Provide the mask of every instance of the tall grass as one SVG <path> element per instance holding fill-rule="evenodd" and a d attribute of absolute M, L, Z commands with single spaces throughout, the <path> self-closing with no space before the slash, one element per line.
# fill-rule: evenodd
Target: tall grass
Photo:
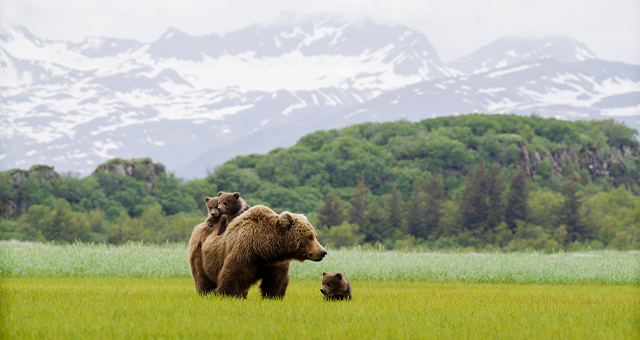
<path fill-rule="evenodd" d="M 526 285 L 477 283 L 444 283 L 397 281 L 352 281 L 354 300 L 346 302 L 324 302 L 319 291 L 320 281 L 294 280 L 283 300 L 263 300 L 256 289 L 251 291 L 247 300 L 196 295 L 190 278 L 3 278 L 0 297 L 0 338 L 23 339 L 77 339 L 133 338 L 204 339 L 330 339 L 334 338 L 357 339 L 440 339 L 444 338 L 481 339 L 638 339 L 637 317 L 640 294 L 640 287 L 615 285 Z"/>
<path fill-rule="evenodd" d="M 614 284 L 640 284 L 640 254 L 616 252 L 607 252 L 595 254 L 565 253 L 544 255 L 535 253 L 502 253 L 486 254 L 464 253 L 434 253 L 384 252 L 352 250 L 332 251 L 320 264 L 296 263 L 292 265 L 291 272 L 293 277 L 310 278 L 317 276 L 317 267 L 321 267 L 322 271 L 347 273 L 348 277 L 360 280 L 405 280 L 409 281 L 422 280 L 440 282 L 461 281 L 465 282 L 520 283 L 605 283 Z"/>
<path fill-rule="evenodd" d="M 583 254 L 573 253 L 548 254 L 498 253 L 494 254 L 454 253 L 420 253 L 385 251 L 343 250 L 330 250 L 328 256 L 321 262 L 293 262 L 290 271 L 292 279 L 318 279 L 323 271 L 332 272 L 337 271 L 345 273 L 351 280 L 383 281 L 388 280 L 444 282 L 538 283 L 579 283 L 640 284 L 640 253 L 607 252 Z M 187 255 L 187 246 L 183 244 L 130 244 L 119 246 L 95 244 L 50 245 L 20 242 L 0 242 L 0 276 L 7 277 L 190 277 Z"/>

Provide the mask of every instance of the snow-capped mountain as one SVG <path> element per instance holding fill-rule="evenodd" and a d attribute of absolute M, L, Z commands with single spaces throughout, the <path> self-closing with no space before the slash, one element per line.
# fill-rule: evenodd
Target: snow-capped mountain
<path fill-rule="evenodd" d="M 553 59 L 542 59 L 535 61 L 530 61 L 470 76 L 428 81 L 384 94 L 364 104 L 355 106 L 344 113 L 345 119 L 352 120 L 359 114 L 359 120 L 369 121 L 384 120 L 381 116 L 390 111 L 402 112 L 403 117 L 409 120 L 423 119 L 429 117 L 442 116 L 443 110 L 455 115 L 469 113 L 512 113 L 526 115 L 534 113 L 543 117 L 556 117 L 566 119 L 602 119 L 632 117 L 640 120 L 640 66 L 597 60 L 591 60 L 566 64 Z"/>
<path fill-rule="evenodd" d="M 478 112 L 532 114 L 568 119 L 611 118 L 626 121 L 628 126 L 640 128 L 640 67 L 597 60 L 585 45 L 569 39 L 502 39 L 466 57 L 444 65 L 425 35 L 407 27 L 378 25 L 368 20 L 353 22 L 323 17 L 310 17 L 278 20 L 279 24 L 255 25 L 223 35 L 191 36 L 171 27 L 156 41 L 149 43 L 102 37 L 89 38 L 79 43 L 38 39 L 22 26 L 0 33 L 0 169 L 27 168 L 34 164 L 54 165 L 57 171 L 71 171 L 86 175 L 107 159 L 149 157 L 164 164 L 179 177 L 203 177 L 207 171 L 235 156 L 289 146 L 307 133 L 367 121 L 419 120 L 430 117 Z"/>
<path fill-rule="evenodd" d="M 446 64 L 449 66 L 470 75 L 485 72 L 493 69 L 502 68 L 527 61 L 546 59 L 554 59 L 564 63 L 569 63 L 582 61 L 596 58 L 594 53 L 585 45 L 577 41 L 567 38 L 558 37 L 554 38 L 543 39 L 523 38 L 503 38 L 483 47 L 471 54 Z"/>
<path fill-rule="evenodd" d="M 513 113 L 527 116 L 533 113 L 539 116 L 573 120 L 580 119 L 614 119 L 640 131 L 640 66 L 597 60 L 590 60 L 566 64 L 553 59 L 545 59 L 530 61 L 475 75 L 437 79 L 423 82 L 383 94 L 369 101 L 333 113 L 327 116 L 315 117 L 282 126 L 278 126 L 237 140 L 231 145 L 215 147 L 202 154 L 181 171 L 188 173 L 193 169 L 203 168 L 214 154 L 230 158 L 235 155 L 246 154 L 242 150 L 252 149 L 259 153 L 265 153 L 278 146 L 294 144 L 302 135 L 297 132 L 333 129 L 366 122 L 383 122 L 400 120 L 417 121 L 428 118 L 471 113 Z"/>
<path fill-rule="evenodd" d="M 193 37 L 171 28 L 156 41 L 146 44 L 130 40 L 103 38 L 89 38 L 80 43 L 43 40 L 33 36 L 24 26 L 0 33 L 0 109 L 3 113 L 0 121 L 2 148 L 0 155 L 2 169 L 27 166 L 38 163 L 53 164 L 60 171 L 72 171 L 87 174 L 99 163 L 109 158 L 151 157 L 175 169 L 206 149 L 244 136 L 267 127 L 365 102 L 385 92 L 430 79 L 457 75 L 442 63 L 425 35 L 405 27 L 378 25 L 370 21 L 351 22 L 322 18 L 310 18 L 298 24 L 254 25 L 229 34 Z"/>

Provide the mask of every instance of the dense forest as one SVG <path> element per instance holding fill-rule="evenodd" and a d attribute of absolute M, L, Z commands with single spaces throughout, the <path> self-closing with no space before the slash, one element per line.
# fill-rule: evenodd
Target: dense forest
<path fill-rule="evenodd" d="M 42 241 L 123 243 L 130 241 L 159 242 L 187 242 L 194 226 L 205 219 L 204 196 L 214 196 L 219 191 L 239 191 L 250 205 L 264 204 L 279 212 L 285 210 L 306 214 L 318 232 L 321 243 L 330 247 L 360 246 L 393 249 L 459 249 L 471 251 L 512 251 L 533 250 L 551 252 L 565 250 L 640 249 L 640 151 L 635 131 L 611 120 L 571 122 L 530 116 L 476 114 L 429 119 L 418 122 L 367 123 L 336 130 L 314 132 L 302 138 L 291 148 L 273 150 L 267 154 L 240 156 L 223 164 L 205 178 L 187 181 L 178 178 L 150 159 L 125 160 L 113 159 L 101 165 L 89 176 L 82 178 L 70 173 L 58 174 L 51 167 L 39 165 L 27 170 L 11 170 L 0 173 L 0 238 Z"/>

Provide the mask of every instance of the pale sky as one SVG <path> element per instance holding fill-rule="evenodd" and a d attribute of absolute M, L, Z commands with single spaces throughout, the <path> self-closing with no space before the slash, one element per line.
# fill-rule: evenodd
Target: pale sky
<path fill-rule="evenodd" d="M 313 14 L 321 13 L 339 16 L 349 20 L 367 17 L 380 24 L 404 25 L 424 33 L 435 47 L 441 59 L 446 62 L 462 57 L 504 36 L 521 37 L 538 37 L 561 36 L 572 38 L 584 43 L 601 59 L 640 65 L 640 0 L 387 0 L 269 0 L 263 1 L 249 0 L 0 0 L 0 26 L 24 25 L 37 36 L 46 39 L 80 41 L 89 36 L 104 36 L 150 42 L 157 39 L 171 26 L 195 36 L 233 31 L 255 23 L 267 22 L 282 13 Z"/>

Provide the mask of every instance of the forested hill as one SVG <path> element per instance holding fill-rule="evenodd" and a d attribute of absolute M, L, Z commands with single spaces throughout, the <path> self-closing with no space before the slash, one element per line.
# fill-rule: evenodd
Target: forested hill
<path fill-rule="evenodd" d="M 101 165 L 89 177 L 79 178 L 70 174 L 58 174 L 47 166 L 1 172 L 2 238 L 69 241 L 79 240 L 118 243 L 134 240 L 157 242 L 187 240 L 194 225 L 205 219 L 203 197 L 214 195 L 219 191 L 239 191 L 249 204 L 265 204 L 277 211 L 287 210 L 306 214 L 318 230 L 322 242 L 335 246 L 372 245 L 379 244 L 389 249 L 418 247 L 436 249 L 450 248 L 518 250 L 529 249 L 547 250 L 591 248 L 640 249 L 640 151 L 635 131 L 613 121 L 567 121 L 510 115 L 476 115 L 426 119 L 416 123 L 404 122 L 354 125 L 340 130 L 320 131 L 304 136 L 294 147 L 273 150 L 267 154 L 237 157 L 218 168 L 205 179 L 181 181 L 150 160 L 113 160 Z"/>

